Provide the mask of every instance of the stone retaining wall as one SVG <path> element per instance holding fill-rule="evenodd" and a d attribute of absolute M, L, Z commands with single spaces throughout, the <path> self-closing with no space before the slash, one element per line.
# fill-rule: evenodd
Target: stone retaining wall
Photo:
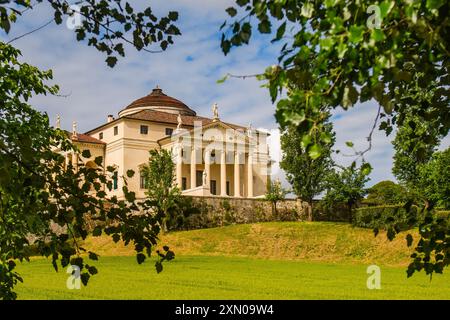
<path fill-rule="evenodd" d="M 307 219 L 306 203 L 293 199 L 282 200 L 277 203 L 277 210 L 275 210 L 271 202 L 262 199 L 217 197 L 218 196 L 206 197 L 182 196 L 191 203 L 188 205 L 196 209 L 196 213 L 190 214 L 185 218 L 182 228 L 187 229 L 209 227 L 220 226 L 237 223 L 250 223 L 270 221 L 299 221 Z"/>

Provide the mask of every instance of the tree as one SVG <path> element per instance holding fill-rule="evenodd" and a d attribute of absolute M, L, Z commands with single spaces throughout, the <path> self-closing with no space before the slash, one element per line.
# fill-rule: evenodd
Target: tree
<path fill-rule="evenodd" d="M 279 201 L 284 200 L 286 195 L 289 192 L 281 186 L 281 182 L 279 180 L 275 181 L 270 180 L 267 186 L 267 190 L 265 195 L 265 199 L 270 202 L 272 203 L 272 207 L 275 215 L 278 215 L 277 204 Z"/>
<path fill-rule="evenodd" d="M 8 44 L 0 42 L 0 260 L 0 299 L 15 299 L 14 285 L 23 280 L 15 270 L 16 261 L 29 260 L 31 252 L 28 248 L 33 244 L 38 254 L 52 258 L 53 267 L 58 270 L 58 266 L 77 265 L 81 271 L 81 281 L 86 286 L 91 276 L 97 274 L 97 269 L 86 261 L 86 256 L 94 262 L 99 257 L 80 246 L 78 240 L 87 238 L 89 230 L 86 221 L 88 216 L 98 222 L 93 232 L 94 237 L 104 232 L 116 242 L 121 239 L 127 244 L 134 243 L 138 263 L 142 263 L 151 252 L 160 230 L 161 215 L 154 215 L 155 204 L 149 201 L 137 202 L 133 192 L 129 192 L 125 182 L 135 174 L 130 170 L 124 178 L 124 200 L 119 200 L 115 197 L 107 198 L 104 189 L 112 187 L 112 181 L 102 171 L 113 172 L 114 168 L 101 168 L 102 161 L 101 156 L 95 159 L 98 169 L 81 166 L 76 170 L 70 165 L 66 168 L 63 153 L 78 153 L 88 159 L 90 152 L 77 149 L 68 138 L 66 132 L 50 127 L 47 115 L 34 110 L 27 102 L 34 94 L 57 94 L 58 87 L 45 84 L 52 79 L 52 71 L 41 71 L 30 65 L 19 62 L 20 52 Z M 79 41 L 89 38 L 87 44 L 107 54 L 106 62 L 111 68 L 116 64 L 117 55 L 125 56 L 124 43 L 132 44 L 137 50 L 151 51 L 146 47 L 158 43 L 163 51 L 180 32 L 171 22 L 177 20 L 178 12 L 169 12 L 168 16 L 160 19 L 153 15 L 150 7 L 138 13 L 127 3 L 114 0 L 91 1 L 79 3 L 78 7 L 70 7 L 66 1 L 49 1 L 54 11 L 54 16 L 48 23 L 9 42 L 34 32 L 54 21 L 60 25 L 64 16 L 69 18 L 75 14 L 82 17 L 82 23 L 74 29 Z M 0 3 L 0 28 L 8 34 L 12 25 L 25 11 L 34 9 L 30 1 L 7 0 Z M 157 272 L 162 271 L 162 261 L 173 259 L 173 252 L 165 245 L 155 265 Z M 60 225 L 64 231 L 58 234 L 52 224 Z M 134 36 L 130 41 L 125 34 L 130 31 Z M 33 235 L 37 239 L 30 243 L 29 235 Z"/>
<path fill-rule="evenodd" d="M 409 111 L 403 115 L 402 125 L 398 127 L 398 131 L 392 143 L 395 151 L 392 171 L 396 178 L 413 193 L 420 197 L 420 194 L 417 189 L 419 185 L 419 167 L 430 160 L 439 143 L 443 136 L 440 132 L 439 118 L 435 115 L 440 111 L 434 105 L 432 99 L 437 88 L 432 84 L 430 84 L 430 90 L 424 91 L 417 82 L 413 82 L 410 86 L 408 96 L 404 98 L 405 103 L 408 103 Z"/>
<path fill-rule="evenodd" d="M 302 137 L 308 137 L 312 148 L 317 148 L 319 140 L 312 139 L 322 115 L 340 107 L 346 110 L 360 102 L 375 100 L 378 104 L 378 111 L 368 138 L 368 147 L 364 150 L 355 152 L 355 156 L 362 156 L 371 148 L 372 134 L 380 119 L 384 119 L 378 127 L 389 135 L 395 125 L 402 127 L 409 117 L 419 116 L 428 124 L 431 120 L 440 136 L 446 136 L 450 129 L 450 102 L 449 47 L 450 21 L 448 17 L 450 6 L 449 1 L 402 1 L 388 0 L 377 3 L 369 0 L 348 1 L 340 0 L 312 1 L 308 0 L 292 1 L 235 0 L 237 5 L 226 10 L 232 21 L 225 21 L 222 26 L 221 48 L 225 55 L 234 47 L 249 43 L 253 33 L 252 18 L 256 20 L 259 33 L 274 35 L 272 42 L 284 41 L 278 59 L 278 64 L 270 67 L 256 77 L 261 80 L 265 80 L 273 102 L 277 101 L 276 119 L 282 127 L 291 124 L 297 127 Z M 418 230 L 422 241 L 435 237 L 441 237 L 443 225 L 428 226 Z M 411 97 L 415 92 L 416 83 L 420 91 L 432 92 L 430 99 L 434 109 L 431 113 L 426 102 L 415 103 Z M 439 255 L 443 248 L 431 241 L 429 251 Z M 416 142 L 427 142 L 428 133 L 422 132 L 416 138 Z M 434 264 L 424 269 L 427 274 L 432 274 Z M 418 264 L 411 264 L 413 270 L 422 270 Z M 227 74 L 220 82 L 237 75 Z M 305 82 L 310 84 L 306 89 L 298 85 Z M 427 208 L 426 216 L 432 216 L 431 208 Z M 450 264 L 448 259 L 439 263 L 446 266 Z M 405 206 L 411 208 L 409 201 Z M 312 116 L 305 117 L 306 112 Z M 325 104 L 328 109 L 322 110 Z"/>
<path fill-rule="evenodd" d="M 448 148 L 444 151 L 434 153 L 430 161 L 420 167 L 419 186 L 426 198 L 436 205 L 445 207 L 446 209 L 450 209 L 450 148 Z"/>
<path fill-rule="evenodd" d="M 440 134 L 446 135 L 450 128 L 450 95 L 447 88 L 450 84 L 449 69 L 449 42 L 450 22 L 447 17 L 450 4 L 446 1 L 399 1 L 389 0 L 374 4 L 371 0 L 354 1 L 333 0 L 321 1 L 288 1 L 236 0 L 237 6 L 226 9 L 232 21 L 225 21 L 222 27 L 221 47 L 224 54 L 228 54 L 232 47 L 248 44 L 253 34 L 252 18 L 256 19 L 259 33 L 274 34 L 272 42 L 284 41 L 278 58 L 279 64 L 268 68 L 257 77 L 261 80 L 266 80 L 274 102 L 285 89 L 288 94 L 277 101 L 277 121 L 281 124 L 304 124 L 300 133 L 305 136 L 312 136 L 315 124 L 320 121 L 320 112 L 315 117 L 303 118 L 306 109 L 320 110 L 325 103 L 329 110 L 341 107 L 346 110 L 357 103 L 375 99 L 384 110 L 379 116 L 387 118 L 380 125 L 380 129 L 390 132 L 394 121 L 401 126 L 404 120 L 403 115 L 411 111 L 407 98 L 411 88 L 411 83 L 416 83 L 426 92 L 432 85 L 436 89 L 431 99 L 437 110 L 436 117 Z M 302 82 L 312 83 L 306 89 L 296 85 Z M 310 139 L 311 144 L 317 144 L 317 140 Z M 300 103 L 301 108 L 292 108 Z"/>
<path fill-rule="evenodd" d="M 311 222 L 313 218 L 313 198 L 324 191 L 326 178 L 332 169 L 333 163 L 331 156 L 331 147 L 334 143 L 334 137 L 331 124 L 327 122 L 328 133 L 332 138 L 327 144 L 319 144 L 321 152 L 317 158 L 312 158 L 307 151 L 306 148 L 308 141 L 303 141 L 295 128 L 291 126 L 282 133 L 281 140 L 281 148 L 283 152 L 282 160 L 279 165 L 286 173 L 287 180 L 292 185 L 294 193 L 301 199 L 309 204 L 308 217 Z"/>
<path fill-rule="evenodd" d="M 154 205 L 156 209 L 156 215 L 161 217 L 163 225 L 163 230 L 167 231 L 167 220 L 170 219 L 170 215 L 175 213 L 180 195 L 180 191 L 178 187 L 174 186 L 174 174 L 175 166 L 170 152 L 164 149 L 160 151 L 151 150 L 150 153 L 149 163 L 144 166 L 141 173 L 145 180 L 146 194 L 148 198 Z"/>
<path fill-rule="evenodd" d="M 406 201 L 407 197 L 407 192 L 405 188 L 397 184 L 392 181 L 386 180 L 387 181 L 382 181 L 376 184 L 368 189 L 367 202 L 379 205 L 392 204 L 398 204 Z"/>
<path fill-rule="evenodd" d="M 363 163 L 358 169 L 354 161 L 349 167 L 342 167 L 339 171 L 335 171 L 329 174 L 327 178 L 327 184 L 326 189 L 325 202 L 330 204 L 335 203 L 345 203 L 348 208 L 350 222 L 352 222 L 352 211 L 355 205 L 362 199 L 363 199 L 367 192 L 365 185 L 369 180 L 368 176 L 372 170 L 368 163 Z"/>

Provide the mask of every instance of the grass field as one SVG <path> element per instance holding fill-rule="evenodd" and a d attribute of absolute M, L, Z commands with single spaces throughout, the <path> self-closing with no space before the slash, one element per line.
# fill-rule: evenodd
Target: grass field
<path fill-rule="evenodd" d="M 385 240 L 384 236 L 375 238 L 370 230 L 357 229 L 344 224 L 320 223 L 264 223 L 167 234 L 162 237 L 161 242 L 169 245 L 176 253 L 176 259 L 165 264 L 165 270 L 160 274 L 156 274 L 152 260 L 138 266 L 129 248 L 114 244 L 102 237 L 88 239 L 84 245 L 91 249 L 95 248 L 103 256 L 95 264 L 100 272 L 92 278 L 88 286 L 77 290 L 66 289 L 67 274 L 63 271 L 56 273 L 48 260 L 38 258 L 18 266 L 18 270 L 25 279 L 25 283 L 18 286 L 17 290 L 20 299 L 450 299 L 450 274 L 434 275 L 432 281 L 422 273 L 407 279 L 405 270 L 408 254 L 405 250 L 404 238 L 392 243 Z M 381 267 L 381 290 L 369 290 L 366 286 L 366 267 L 374 263 Z"/>

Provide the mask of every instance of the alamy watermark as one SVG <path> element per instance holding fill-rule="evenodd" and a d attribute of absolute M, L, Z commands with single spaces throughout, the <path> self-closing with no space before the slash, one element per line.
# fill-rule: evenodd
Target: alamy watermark
<path fill-rule="evenodd" d="M 366 24 L 369 29 L 380 29 L 382 21 L 381 16 L 381 10 L 379 6 L 377 5 L 371 5 L 367 8 L 366 13 L 371 15 L 369 17 L 367 20 Z"/>
<path fill-rule="evenodd" d="M 81 275 L 80 268 L 76 265 L 70 265 L 67 269 L 66 273 L 70 274 L 66 281 L 66 285 L 69 290 L 77 289 L 81 289 Z"/>
<path fill-rule="evenodd" d="M 73 30 L 78 28 L 82 26 L 82 21 L 80 11 L 80 7 L 77 5 L 71 5 L 70 4 L 68 14 L 69 12 L 69 16 L 66 21 L 66 25 L 68 29 Z"/>
<path fill-rule="evenodd" d="M 367 279 L 366 285 L 369 290 L 377 289 L 381 289 L 381 270 L 379 266 L 375 265 L 372 265 L 368 266 L 366 271 L 369 276 Z"/>

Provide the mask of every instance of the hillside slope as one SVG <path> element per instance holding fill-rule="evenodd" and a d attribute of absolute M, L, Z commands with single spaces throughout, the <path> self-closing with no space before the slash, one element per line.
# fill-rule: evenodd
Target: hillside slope
<path fill-rule="evenodd" d="M 386 239 L 386 234 L 382 232 L 375 238 L 371 229 L 356 228 L 344 223 L 312 222 L 275 222 L 240 225 L 235 225 L 217 228 L 167 233 L 161 236 L 161 245 L 168 245 L 178 255 L 195 255 L 249 257 L 267 259 L 312 261 L 332 263 L 357 263 L 402 266 L 409 264 L 412 249 L 407 247 L 405 239 L 406 233 L 399 234 L 393 242 Z M 104 256 L 122 256 L 135 255 L 132 246 L 126 247 L 121 243 L 116 244 L 107 236 L 88 238 L 83 245 L 88 249 L 92 250 Z M 412 233 L 417 237 L 416 232 Z"/>

